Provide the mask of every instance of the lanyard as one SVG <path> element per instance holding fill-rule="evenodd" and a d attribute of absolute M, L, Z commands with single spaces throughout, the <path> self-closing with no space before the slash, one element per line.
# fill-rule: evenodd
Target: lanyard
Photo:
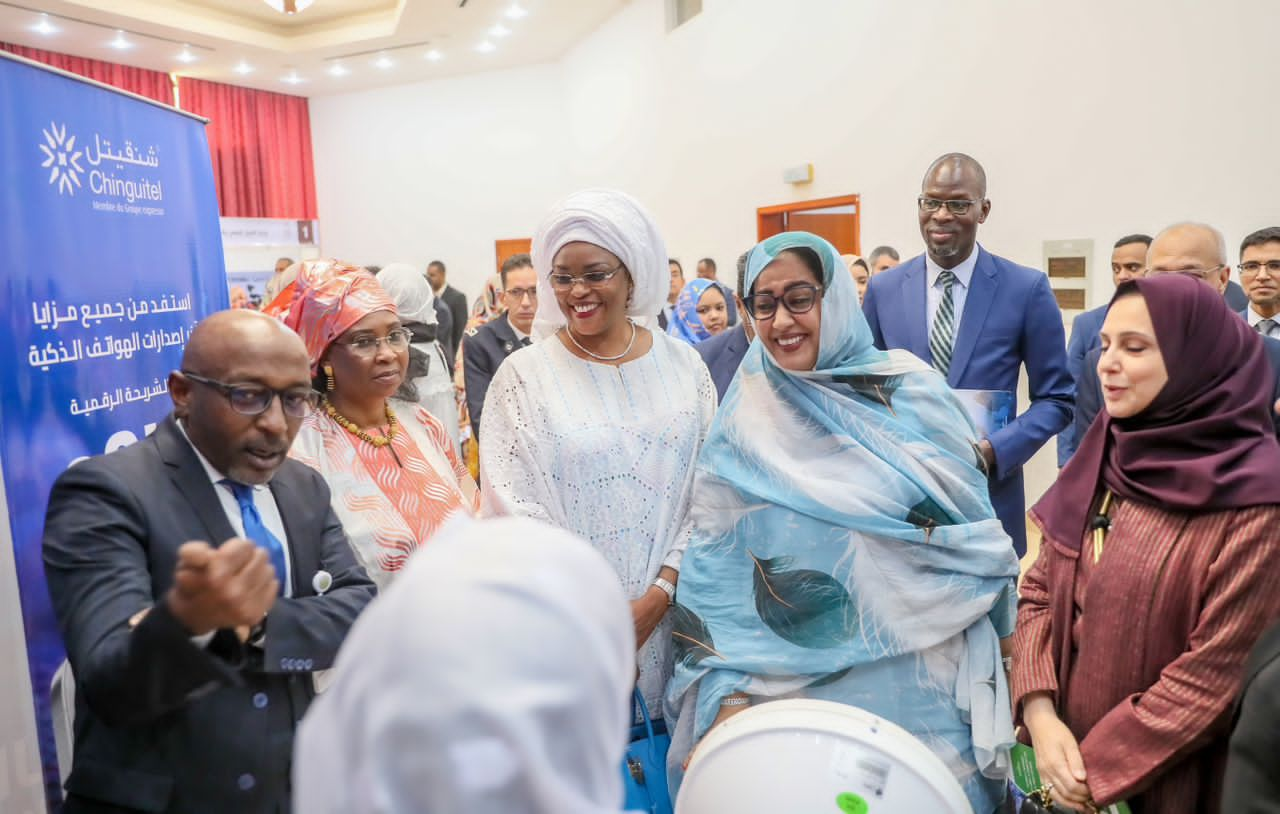
<path fill-rule="evenodd" d="M 1097 517 L 1106 522 L 1095 522 L 1093 530 L 1093 542 L 1094 564 L 1098 562 L 1102 554 L 1105 537 L 1110 526 L 1109 515 L 1114 495 L 1108 488 L 1104 494 Z"/>

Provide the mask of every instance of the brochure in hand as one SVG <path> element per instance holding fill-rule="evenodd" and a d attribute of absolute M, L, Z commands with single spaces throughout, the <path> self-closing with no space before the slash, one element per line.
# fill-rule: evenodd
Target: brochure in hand
<path fill-rule="evenodd" d="M 1011 751 L 1013 791 L 1016 805 L 1020 806 L 1022 798 L 1039 789 L 1042 783 L 1033 749 L 1023 744 L 1015 744 Z M 1099 809 L 1099 814 L 1133 814 L 1130 807 L 1126 802 L 1122 801 Z"/>

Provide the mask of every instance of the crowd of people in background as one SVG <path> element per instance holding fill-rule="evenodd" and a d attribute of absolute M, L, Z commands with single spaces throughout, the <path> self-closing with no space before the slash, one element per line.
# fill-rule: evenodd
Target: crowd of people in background
<path fill-rule="evenodd" d="M 530 253 L 508 257 L 470 308 L 440 263 L 362 267 L 331 259 L 279 260 L 258 314 L 243 291 L 197 328 L 169 385 L 175 412 L 146 442 L 69 469 L 53 491 L 44 546 L 50 585 L 88 723 L 79 725 L 67 810 L 242 811 L 345 811 L 376 801 L 390 811 L 620 811 L 622 750 L 637 700 L 671 733 L 665 778 L 675 796 L 709 732 L 750 708 L 782 698 L 818 698 L 863 708 L 907 730 L 945 762 L 977 814 L 1011 810 L 1010 753 L 1019 739 L 1034 749 L 1041 802 L 1084 813 L 1125 801 L 1140 814 L 1252 810 L 1254 800 L 1275 801 L 1276 672 L 1280 602 L 1269 569 L 1280 550 L 1280 227 L 1252 232 L 1240 246 L 1238 295 L 1221 233 L 1187 222 L 1115 241 L 1112 301 L 1075 318 L 1070 343 L 1047 276 L 981 246 L 977 234 L 994 209 L 982 165 L 954 152 L 928 166 L 915 204 L 924 251 L 906 260 L 885 245 L 861 259 L 808 232 L 782 232 L 744 251 L 727 286 L 708 257 L 688 280 L 651 215 L 629 194 L 597 188 L 565 197 L 539 224 Z M 1027 513 L 1023 465 L 1056 436 L 1061 473 Z M 169 771 L 171 752 L 238 725 L 263 735 L 253 746 L 228 737 L 216 755 L 184 757 L 204 771 Z M 1241 687 L 1252 716 L 1230 740 Z M 1023 576 L 1029 520 L 1040 545 Z M 108 780 L 143 765 L 147 783 Z M 1024 368 L 1029 403 L 1016 403 Z"/>

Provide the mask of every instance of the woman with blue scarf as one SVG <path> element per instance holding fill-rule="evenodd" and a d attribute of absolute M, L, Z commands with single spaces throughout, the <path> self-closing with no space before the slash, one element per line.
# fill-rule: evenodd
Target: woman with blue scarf
<path fill-rule="evenodd" d="M 667 330 L 668 334 L 679 338 L 693 346 L 720 333 L 734 321 L 734 315 L 730 313 L 731 306 L 723 286 L 713 280 L 698 278 L 688 282 L 683 288 L 676 302 Z"/>
<path fill-rule="evenodd" d="M 1003 801 L 1013 730 L 1000 639 L 1012 634 L 1018 564 L 1010 541 L 994 514 L 977 456 L 974 424 L 939 374 L 908 352 L 876 350 L 849 274 L 834 247 L 814 234 L 782 233 L 757 245 L 747 257 L 746 301 L 757 335 L 722 403 L 697 461 L 691 514 L 692 536 L 685 554 L 674 617 L 675 672 L 667 697 L 667 720 L 678 720 L 668 760 L 675 787 L 685 758 L 711 727 L 747 706 L 780 698 L 809 697 L 855 705 L 902 726 L 936 752 L 952 769 L 978 814 L 993 812 Z"/>

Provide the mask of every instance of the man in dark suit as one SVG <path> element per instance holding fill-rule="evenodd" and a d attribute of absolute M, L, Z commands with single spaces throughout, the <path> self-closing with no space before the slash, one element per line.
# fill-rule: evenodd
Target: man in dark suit
<path fill-rule="evenodd" d="M 426 275 L 436 297 L 449 308 L 452 318 L 451 333 L 449 337 L 450 347 L 455 354 L 460 345 L 468 320 L 468 307 L 466 295 L 446 283 L 446 267 L 442 261 L 434 260 L 428 264 Z"/>
<path fill-rule="evenodd" d="M 1205 224 L 1183 223 L 1166 228 L 1151 244 L 1147 256 L 1148 274 L 1182 273 L 1194 276 L 1224 295 L 1230 271 L 1226 258 L 1225 242 L 1220 232 Z M 1074 414 L 1074 436 L 1080 440 L 1105 404 L 1097 371 L 1103 350 L 1099 347 L 1089 352 L 1084 359 L 1081 376 L 1077 381 L 1077 396 Z M 1262 338 L 1269 362 L 1276 375 L 1274 398 L 1280 400 L 1280 341 L 1264 334 Z M 1280 416 L 1273 412 L 1272 419 L 1280 436 Z"/>
<path fill-rule="evenodd" d="M 668 258 L 670 277 L 668 301 L 657 316 L 658 325 L 661 330 L 666 331 L 674 313 L 674 306 L 685 283 L 682 266 L 679 261 L 673 258 Z"/>
<path fill-rule="evenodd" d="M 1105 303 L 1095 308 L 1077 315 L 1073 321 L 1067 348 L 1068 367 L 1078 394 L 1085 356 L 1100 345 L 1099 334 L 1109 303 Z M 1146 252 L 1153 238 L 1143 234 L 1133 234 L 1119 239 L 1114 245 L 1111 257 L 1111 270 L 1114 286 L 1144 275 L 1146 270 Z M 1057 436 L 1058 467 L 1064 466 L 1078 447 L 1079 438 L 1073 422 Z"/>
<path fill-rule="evenodd" d="M 374 586 L 356 563 L 320 474 L 286 457 L 290 444 L 314 398 L 302 340 L 274 319 L 249 311 L 224 311 L 203 321 L 193 330 L 179 371 L 168 378 L 175 411 L 145 441 L 74 465 L 59 477 L 50 496 L 43 543 L 47 582 L 76 682 L 75 746 L 63 814 L 289 812 L 293 732 L 315 694 L 313 672 L 329 668 L 353 620 L 374 595 Z"/>
<path fill-rule="evenodd" d="M 1221 811 L 1233 814 L 1280 814 L 1280 775 L 1277 771 L 1277 756 L 1280 752 L 1280 624 L 1275 624 L 1257 642 L 1246 665 L 1236 725 L 1230 741 L 1230 749 L 1223 786 L 1224 792 Z"/>
<path fill-rule="evenodd" d="M 1241 243 L 1239 271 L 1244 290 L 1250 303 L 1247 308 L 1236 309 L 1254 329 L 1265 336 L 1280 339 L 1280 227 L 1268 227 L 1249 234 Z"/>
<path fill-rule="evenodd" d="M 718 402 L 722 400 L 755 334 L 749 316 L 744 316 L 741 323 L 725 330 L 721 333 L 694 346 L 708 368 L 717 391 Z M 747 315 L 743 302 L 747 253 L 738 258 L 737 288 L 734 295 L 738 313 Z"/>
<path fill-rule="evenodd" d="M 537 307 L 537 277 L 529 254 L 516 254 L 506 260 L 501 268 L 505 313 L 468 333 L 463 344 L 463 358 L 466 399 L 474 437 L 478 439 L 484 402 L 491 380 L 506 357 L 520 348 L 531 344 L 530 334 Z"/>
<path fill-rule="evenodd" d="M 1022 465 L 1071 420 L 1073 385 L 1067 367 L 1061 315 L 1046 275 L 989 253 L 976 243 L 977 230 L 990 213 L 985 172 L 976 159 L 954 152 L 937 159 L 926 172 L 918 202 L 918 218 L 927 253 L 870 278 L 864 309 L 877 347 L 906 349 L 938 369 L 954 389 L 1017 392 L 1021 365 L 1027 366 L 1031 405 L 979 442 L 979 453 L 990 480 L 991 500 L 1020 557 L 1025 551 L 1025 500 Z"/>

